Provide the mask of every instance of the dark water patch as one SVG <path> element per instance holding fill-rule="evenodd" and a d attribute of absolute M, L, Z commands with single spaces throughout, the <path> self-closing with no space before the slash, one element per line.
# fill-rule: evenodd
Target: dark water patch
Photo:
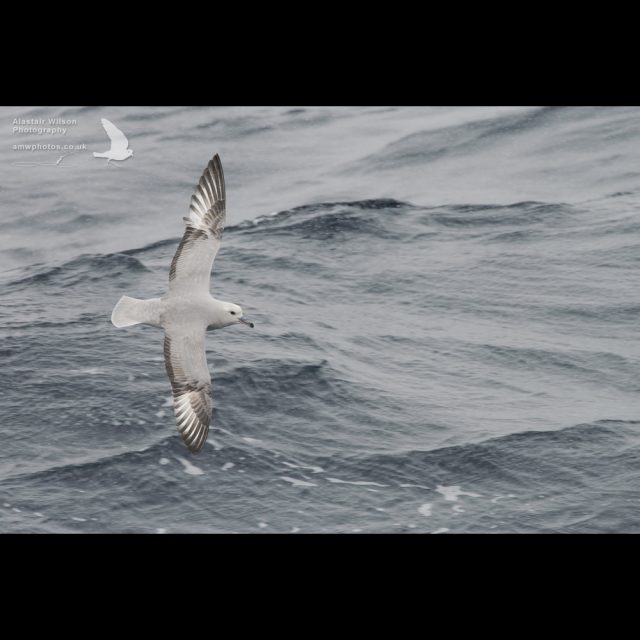
<path fill-rule="evenodd" d="M 5 286 L 14 287 L 25 285 L 49 285 L 55 283 L 62 287 L 71 287 L 84 282 L 99 281 L 105 278 L 116 277 L 126 273 L 137 273 L 149 271 L 145 265 L 134 257 L 125 253 L 106 254 L 86 254 L 56 267 L 47 267 L 26 277 L 11 281 Z"/>
<path fill-rule="evenodd" d="M 634 458 L 640 465 L 640 422 L 630 421 L 603 420 L 595 423 L 574 426 L 552 431 L 531 431 L 513 434 L 476 443 L 444 447 L 428 451 L 411 450 L 394 453 L 357 456 L 334 456 L 330 458 L 314 458 L 313 462 L 323 467 L 327 473 L 350 472 L 352 479 L 361 478 L 382 483 L 424 483 L 430 491 L 439 484 L 446 485 L 454 481 L 463 482 L 468 486 L 505 483 L 514 488 L 527 489 L 532 478 L 545 482 L 544 458 L 554 474 L 563 472 L 563 461 L 573 461 L 567 468 L 566 479 L 575 480 L 574 468 L 581 458 L 588 458 L 589 452 L 599 450 L 615 456 L 625 451 L 634 451 Z M 539 459 L 543 466 L 538 468 Z M 549 459 L 552 452 L 556 454 Z"/>
<path fill-rule="evenodd" d="M 134 256 L 142 253 L 153 252 L 157 250 L 175 246 L 177 248 L 181 238 L 177 237 L 151 243 L 142 247 L 125 250 L 119 253 L 126 255 Z"/>
<path fill-rule="evenodd" d="M 245 233 L 267 233 L 271 235 L 293 235 L 302 239 L 309 239 L 329 241 L 339 241 L 356 236 L 375 236 L 393 239 L 398 235 L 392 221 L 388 217 L 391 212 L 396 215 L 404 211 L 414 209 L 413 205 L 393 200 L 367 200 L 362 201 L 339 203 L 322 203 L 300 207 L 257 219 L 231 228 L 230 231 L 241 231 Z"/>
<path fill-rule="evenodd" d="M 567 215 L 571 215 L 572 209 L 566 205 L 558 204 L 531 202 L 525 202 L 512 205 L 500 206 L 477 206 L 469 205 L 461 207 L 453 206 L 446 208 L 446 212 L 431 215 L 432 221 L 446 227 L 474 227 L 512 225 L 516 225 L 529 228 L 531 224 L 550 224 L 562 222 Z"/>
<path fill-rule="evenodd" d="M 558 316 L 567 316 L 585 320 L 597 320 L 612 323 L 625 323 L 637 321 L 640 317 L 640 304 L 629 303 L 625 304 L 577 304 L 573 303 L 560 306 L 554 305 L 549 306 L 549 313 Z"/>

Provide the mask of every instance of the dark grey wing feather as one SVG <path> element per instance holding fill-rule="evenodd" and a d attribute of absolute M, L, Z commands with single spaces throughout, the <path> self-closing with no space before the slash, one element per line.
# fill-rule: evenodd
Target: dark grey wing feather
<path fill-rule="evenodd" d="M 191 332 L 184 328 L 178 329 L 172 328 L 165 331 L 164 352 L 166 369 L 172 386 L 174 406 L 177 427 L 186 445 L 195 453 L 201 449 L 206 441 L 211 420 L 212 406 L 211 393 L 212 389 L 211 380 L 206 359 L 205 342 L 205 332 L 196 330 Z"/>
<path fill-rule="evenodd" d="M 209 283 L 212 265 L 219 248 L 225 223 L 226 209 L 226 198 L 224 176 L 220 159 L 217 154 L 209 162 L 201 177 L 191 200 L 188 217 L 183 218 L 187 227 L 172 262 L 170 270 L 170 293 L 185 291 L 209 291 Z"/>

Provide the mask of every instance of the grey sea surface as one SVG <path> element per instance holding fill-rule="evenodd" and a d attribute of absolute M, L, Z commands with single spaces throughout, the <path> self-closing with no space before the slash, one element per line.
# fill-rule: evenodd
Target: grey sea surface
<path fill-rule="evenodd" d="M 0 443 L 0 532 L 254 532 L 258 533 L 360 532 L 640 532 L 640 108 L 179 107 L 1 107 L 0 112 Z M 240 304 L 257 327 L 233 327 L 207 334 L 208 359 L 213 380 L 214 420 L 207 445 L 198 456 L 191 455 L 176 431 L 159 330 L 145 325 L 117 330 L 108 319 L 119 296 L 154 297 L 165 292 L 170 262 L 182 232 L 191 193 L 206 163 L 216 152 L 222 157 L 227 187 L 227 225 L 211 281 L 214 296 Z M 91 156 L 109 147 L 99 119 L 105 117 L 125 132 L 135 156 L 117 166 Z M 14 120 L 50 120 L 72 121 L 64 135 L 14 131 Z M 55 162 L 66 151 L 14 149 L 15 145 L 85 143 L 87 148 Z"/>

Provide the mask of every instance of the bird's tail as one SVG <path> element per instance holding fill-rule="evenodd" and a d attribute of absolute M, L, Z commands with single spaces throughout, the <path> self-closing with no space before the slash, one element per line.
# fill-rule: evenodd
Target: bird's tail
<path fill-rule="evenodd" d="M 105 153 L 101 153 L 93 152 L 93 156 L 97 158 L 108 158 L 109 156 Z"/>
<path fill-rule="evenodd" d="M 114 308 L 111 317 L 111 321 L 117 328 L 131 326 L 137 324 L 149 324 L 155 326 L 160 326 L 159 310 L 160 302 L 159 298 L 144 300 L 137 299 L 126 296 L 122 296 Z"/>

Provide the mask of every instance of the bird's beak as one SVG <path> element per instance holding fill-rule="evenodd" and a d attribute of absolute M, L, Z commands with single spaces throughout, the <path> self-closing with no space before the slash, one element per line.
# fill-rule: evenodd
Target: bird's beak
<path fill-rule="evenodd" d="M 252 328 L 254 327 L 254 323 L 250 321 L 243 317 L 242 317 L 238 320 L 242 323 L 247 325 Z"/>

